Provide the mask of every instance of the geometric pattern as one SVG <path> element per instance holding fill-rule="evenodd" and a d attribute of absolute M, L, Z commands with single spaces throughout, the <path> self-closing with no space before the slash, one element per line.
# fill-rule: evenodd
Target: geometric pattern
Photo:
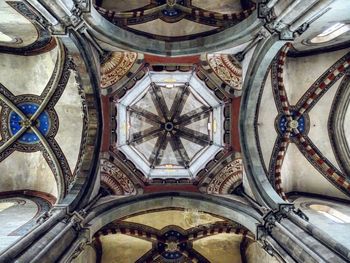
<path fill-rule="evenodd" d="M 0 96 L 1 118 L 0 122 L 1 128 L 0 132 L 2 139 L 0 142 L 0 161 L 2 161 L 15 151 L 28 152 L 32 152 L 41 151 L 51 170 L 57 182 L 61 182 L 59 192 L 62 198 L 68 189 L 68 185 L 73 182 L 73 176 L 71 170 L 64 154 L 55 139 L 59 123 L 57 114 L 54 108 L 64 91 L 69 79 L 70 71 L 74 66 L 65 54 L 65 50 L 60 45 L 55 67 L 51 76 L 45 88 L 39 96 L 30 94 L 14 96 L 10 91 L 0 84 Z"/>
<path fill-rule="evenodd" d="M 46 111 L 43 111 L 38 117 L 35 121 L 35 127 L 46 137 L 48 133 L 51 125 L 51 121 L 49 115 Z M 27 124 L 16 112 L 12 111 L 9 115 L 9 131 L 12 136 L 19 132 L 22 127 Z M 18 105 L 18 107 L 29 120 L 31 116 L 33 116 L 39 107 L 39 105 L 32 103 L 22 103 Z M 39 139 L 37 135 L 30 130 L 28 130 L 17 140 L 21 143 L 27 144 L 31 144 L 38 143 Z"/>
<path fill-rule="evenodd" d="M 207 60 L 211 68 L 214 72 L 224 83 L 237 90 L 241 90 L 242 88 L 242 69 L 240 64 L 231 56 L 223 54 L 208 54 L 207 56 Z"/>
<path fill-rule="evenodd" d="M 350 195 L 350 177 L 340 171 L 320 152 L 307 135 L 309 120 L 307 114 L 321 98 L 350 68 L 350 53 L 348 53 L 341 58 L 322 74 L 309 88 L 294 107 L 290 105 L 284 84 L 283 75 L 285 62 L 288 50 L 292 46 L 288 42 L 280 51 L 272 63 L 271 70 L 271 74 L 274 97 L 279 114 L 276 119 L 276 129 L 279 133 L 274 146 L 270 163 L 269 173 L 270 179 L 273 183 L 277 192 L 282 198 L 286 199 L 286 196 L 281 186 L 281 173 L 284 157 L 288 148 L 289 143 L 294 143 L 305 157 L 324 177 L 345 194 Z"/>
<path fill-rule="evenodd" d="M 197 173 L 223 146 L 223 103 L 198 79 L 191 73 L 163 73 L 151 72 L 141 80 L 122 98 L 118 100 L 116 104 L 118 118 L 117 127 L 117 149 L 124 153 L 143 173 L 147 178 L 193 178 Z"/>
<path fill-rule="evenodd" d="M 124 77 L 129 71 L 135 63 L 138 56 L 136 52 L 112 52 L 109 56 L 101 65 L 101 88 L 106 88 L 116 83 Z"/>
<path fill-rule="evenodd" d="M 118 233 L 131 236 L 152 242 L 152 249 L 139 258 L 135 263 L 152 262 L 198 262 L 207 263 L 211 262 L 193 248 L 193 242 L 206 237 L 224 233 L 230 233 L 243 236 L 242 241 L 253 240 L 252 234 L 242 226 L 234 223 L 222 221 L 218 221 L 214 223 L 193 227 L 186 230 L 176 225 L 170 225 L 159 230 L 149 226 L 131 222 L 117 221 L 107 225 L 94 235 L 96 248 L 101 247 L 99 236 L 104 235 L 110 235 Z"/>
<path fill-rule="evenodd" d="M 234 160 L 224 167 L 210 182 L 207 188 L 207 193 L 210 194 L 231 194 L 234 189 L 241 183 L 242 183 L 243 173 L 243 163 L 241 158 L 239 158 Z"/>

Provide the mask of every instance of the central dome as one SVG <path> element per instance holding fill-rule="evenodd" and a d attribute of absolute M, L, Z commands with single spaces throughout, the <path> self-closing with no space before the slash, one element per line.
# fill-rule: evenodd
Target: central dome
<path fill-rule="evenodd" d="M 193 177 L 223 147 L 222 138 L 222 113 L 223 103 L 194 76 L 190 73 L 181 74 L 171 73 L 151 73 L 142 80 L 127 95 L 117 103 L 119 126 L 118 124 L 119 139 L 117 143 L 118 148 L 126 154 L 145 175 L 151 178 L 184 178 Z"/>

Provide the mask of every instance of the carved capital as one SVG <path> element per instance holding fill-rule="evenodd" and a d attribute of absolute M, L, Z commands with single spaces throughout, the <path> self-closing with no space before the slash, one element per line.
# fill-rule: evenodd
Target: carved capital
<path fill-rule="evenodd" d="M 273 8 L 269 8 L 267 4 L 265 3 L 259 3 L 258 8 L 258 17 L 264 19 L 268 22 L 269 22 L 275 19 L 276 17 Z"/>

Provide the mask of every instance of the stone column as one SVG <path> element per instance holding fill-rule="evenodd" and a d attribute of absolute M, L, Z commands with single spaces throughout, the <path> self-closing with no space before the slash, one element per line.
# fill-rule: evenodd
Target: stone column
<path fill-rule="evenodd" d="M 320 230 L 316 231 L 314 226 L 310 223 L 306 221 L 307 217 L 301 212 L 295 210 L 293 204 L 279 206 L 281 208 L 276 211 L 271 211 L 264 216 L 264 225 L 260 226 L 258 232 L 258 239 L 263 241 L 266 246 L 265 248 L 268 252 L 270 247 L 274 248 L 275 252 L 284 258 L 288 262 L 293 262 L 334 263 L 342 263 L 349 262 L 348 254 L 348 250 L 341 251 L 341 247 L 334 244 L 335 241 Z"/>

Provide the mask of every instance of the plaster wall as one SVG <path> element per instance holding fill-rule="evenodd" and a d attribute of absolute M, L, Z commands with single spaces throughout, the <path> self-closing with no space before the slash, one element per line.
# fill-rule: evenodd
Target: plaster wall
<path fill-rule="evenodd" d="M 328 120 L 331 113 L 331 106 L 337 90 L 341 82 L 342 78 L 338 80 L 313 108 L 309 113 L 310 121 L 310 130 L 308 136 L 316 146 L 322 153 L 336 168 L 340 169 L 333 151 L 329 137 L 328 126 Z"/>
<path fill-rule="evenodd" d="M 19 47 L 26 46 L 34 42 L 38 37 L 37 31 L 33 24 L 28 20 L 9 5 L 7 4 L 5 0 L 0 0 L 0 31 L 13 39 L 18 38 L 22 40 L 14 44 L 4 42 L 0 42 L 0 45 L 11 46 Z"/>
<path fill-rule="evenodd" d="M 201 239 L 197 240 L 193 242 L 193 248 L 206 258 L 212 263 L 241 263 L 241 257 L 239 248 L 242 237 L 237 235 L 231 234 L 223 233 L 220 234 Z"/>
<path fill-rule="evenodd" d="M 3 85 L 15 95 L 28 94 L 40 95 L 47 84 L 52 74 L 57 58 L 57 48 L 56 48 L 49 52 L 34 56 L 19 56 L 0 53 L 0 83 Z"/>
<path fill-rule="evenodd" d="M 130 28 L 146 32 L 151 34 L 164 36 L 171 37 L 179 36 L 183 36 L 200 33 L 211 30 L 215 29 L 217 27 L 209 26 L 197 23 L 184 19 L 180 20 L 179 22 L 173 23 L 168 23 L 158 19 L 155 20 L 151 21 L 137 25 L 131 25 Z"/>
<path fill-rule="evenodd" d="M 248 246 L 248 247 L 246 251 L 247 263 L 278 263 L 279 261 L 274 257 L 273 257 L 270 255 L 264 250 L 261 247 L 258 243 L 255 242 Z"/>
<path fill-rule="evenodd" d="M 143 214 L 145 215 L 134 216 L 127 219 L 124 221 L 142 224 L 155 228 L 159 230 L 169 225 L 176 225 L 186 230 L 196 226 L 214 223 L 216 222 L 223 221 L 222 219 L 213 216 L 209 214 L 200 212 L 193 210 L 184 211 L 172 210 L 162 211 L 151 213 Z"/>
<path fill-rule="evenodd" d="M 59 118 L 59 127 L 58 132 L 55 138 L 64 153 L 69 164 L 70 168 L 73 173 L 78 159 L 80 148 L 82 136 L 83 122 L 82 102 L 80 96 L 78 92 L 78 85 L 75 80 L 75 76 L 73 72 L 70 76 L 69 81 L 60 99 L 56 105 L 55 108 Z"/>
<path fill-rule="evenodd" d="M 287 151 L 282 168 L 281 175 L 282 173 L 282 186 L 285 192 L 297 191 L 311 193 L 319 194 L 327 196 L 332 196 L 345 199 L 350 199 L 349 197 L 344 194 L 329 182 L 323 175 L 318 172 L 302 154 L 294 144 L 290 144 Z"/>
<path fill-rule="evenodd" d="M 296 58 L 287 57 L 285 66 L 284 71 L 284 82 L 286 89 L 290 105 L 295 105 L 313 83 L 333 64 L 344 55 L 348 52 L 348 49 L 334 52 L 327 53 L 323 53 L 319 55 L 308 56 L 304 57 Z"/>
<path fill-rule="evenodd" d="M 349 237 L 350 229 L 350 223 L 339 223 L 335 222 L 329 218 L 318 212 L 310 208 L 308 205 L 313 204 L 319 204 L 328 206 L 333 208 L 339 211 L 348 216 L 350 216 L 350 208 L 349 204 L 323 199 L 304 197 L 298 197 L 294 202 L 295 206 L 302 209 L 305 214 L 309 217 L 309 221 L 319 228 L 324 231 L 328 234 L 334 239 L 341 243 L 343 245 L 350 249 L 350 241 Z"/>
<path fill-rule="evenodd" d="M 43 156 L 41 152 L 30 153 L 26 153 L 15 151 L 7 158 L 0 163 L 1 179 L 0 192 L 6 191 L 21 190 L 26 189 L 39 191 L 51 194 L 57 198 L 57 185 L 53 174 L 51 170 Z"/>
<path fill-rule="evenodd" d="M 224 13 L 231 13 L 238 12 L 242 9 L 240 1 L 236 0 L 222 0 L 218 1 L 208 0 L 192 0 L 192 5 L 206 10 L 215 12 Z"/>
<path fill-rule="evenodd" d="M 276 106 L 274 100 L 272 91 L 271 76 L 271 71 L 267 77 L 262 96 L 260 106 L 258 122 L 257 124 L 261 150 L 266 168 L 268 169 L 274 145 L 277 137 L 277 133 L 274 127 L 275 123 L 275 119 L 278 114 Z"/>
<path fill-rule="evenodd" d="M 100 238 L 102 245 L 102 251 L 103 251 L 101 263 L 116 263 L 135 262 L 143 255 L 152 248 L 152 243 L 141 239 L 121 234 L 110 234 L 112 235 L 102 236 Z"/>
<path fill-rule="evenodd" d="M 36 215 L 38 211 L 38 207 L 32 200 L 26 199 L 21 198 L 22 203 L 18 203 L 15 198 L 6 198 L 6 200 L 1 200 L 0 204 L 0 220 L 1 224 L 0 231 L 0 253 L 13 243 L 20 238 L 20 234 L 11 233 L 32 219 Z M 13 205 L 7 208 L 3 209 L 1 207 L 5 204 L 4 202 L 8 203 L 12 203 Z"/>

